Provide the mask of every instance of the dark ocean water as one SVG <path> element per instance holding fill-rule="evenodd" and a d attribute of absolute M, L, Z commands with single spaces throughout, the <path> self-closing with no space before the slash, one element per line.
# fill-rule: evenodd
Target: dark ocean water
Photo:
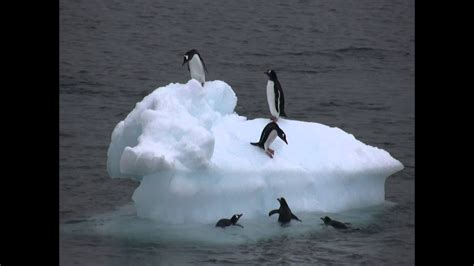
<path fill-rule="evenodd" d="M 247 263 L 252 264 L 331 264 L 414 265 L 414 74 L 414 1 L 203 1 L 102 1 L 60 0 L 60 265 L 126 265 Z M 120 207 L 133 205 L 131 196 L 138 183 L 130 180 L 110 179 L 106 169 L 107 151 L 113 129 L 134 107 L 136 103 L 155 89 L 173 82 L 186 83 L 189 79 L 187 68 L 181 66 L 183 53 L 192 48 L 197 48 L 205 59 L 209 72 L 207 80 L 222 80 L 231 85 L 238 97 L 236 112 L 251 119 L 268 115 L 265 90 L 267 77 L 262 73 L 269 68 L 274 68 L 284 88 L 289 118 L 320 123 L 341 128 L 366 144 L 384 149 L 404 164 L 405 169 L 388 178 L 385 187 L 388 205 L 360 210 L 355 215 L 368 212 L 372 219 L 357 233 L 344 233 L 328 230 L 309 232 L 299 235 L 282 235 L 238 245 L 210 245 L 156 241 L 140 241 L 133 237 L 98 233 L 90 225 L 73 231 L 67 227 L 106 213 L 120 212 Z"/>

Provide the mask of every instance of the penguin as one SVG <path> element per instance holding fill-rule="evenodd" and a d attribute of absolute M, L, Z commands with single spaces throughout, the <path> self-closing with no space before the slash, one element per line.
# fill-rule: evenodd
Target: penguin
<path fill-rule="evenodd" d="M 216 227 L 220 227 L 225 228 L 225 227 L 233 225 L 238 226 L 243 228 L 243 226 L 239 224 L 236 223 L 243 214 L 235 214 L 229 219 L 221 219 L 216 223 Z"/>
<path fill-rule="evenodd" d="M 280 208 L 278 209 L 273 210 L 269 212 L 269 216 L 279 213 L 278 222 L 282 225 L 288 223 L 293 219 L 297 220 L 301 222 L 303 222 L 301 220 L 292 213 L 286 201 L 282 196 L 279 200 L 277 197 L 277 199 L 280 203 Z"/>
<path fill-rule="evenodd" d="M 322 217 L 319 219 L 323 220 L 324 224 L 327 226 L 331 226 L 337 229 L 349 229 L 348 225 L 351 225 L 348 223 L 344 223 L 334 220 L 327 216 L 326 215 L 323 219 Z M 356 229 L 354 230 L 358 230 L 360 229 Z"/>
<path fill-rule="evenodd" d="M 276 75 L 275 71 L 270 69 L 264 72 L 269 78 L 267 84 L 266 90 L 267 94 L 267 99 L 271 115 L 271 120 L 276 121 L 278 120 L 279 116 L 287 117 L 284 109 L 285 105 L 284 96 L 282 87 Z"/>
<path fill-rule="evenodd" d="M 288 145 L 288 143 L 286 139 L 286 135 L 276 122 L 272 121 L 266 125 L 262 131 L 261 136 L 259 142 L 252 142 L 249 144 L 262 148 L 270 158 L 273 158 L 274 152 L 274 150 L 270 148 L 271 143 L 274 141 L 277 135 Z"/>
<path fill-rule="evenodd" d="M 186 62 L 192 79 L 194 79 L 200 82 L 202 86 L 204 86 L 205 80 L 205 73 L 208 73 L 208 71 L 205 64 L 203 59 L 199 53 L 196 49 L 193 49 L 185 53 L 183 62 L 182 67 Z"/>

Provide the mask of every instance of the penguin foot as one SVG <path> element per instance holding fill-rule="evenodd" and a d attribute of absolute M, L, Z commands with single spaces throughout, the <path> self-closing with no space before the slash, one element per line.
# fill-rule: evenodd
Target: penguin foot
<path fill-rule="evenodd" d="M 271 158 L 273 158 L 273 154 L 270 152 L 269 151 L 265 151 L 267 155 Z"/>
<path fill-rule="evenodd" d="M 278 118 L 277 118 L 273 116 L 269 119 L 272 120 L 270 121 L 277 122 Z"/>
<path fill-rule="evenodd" d="M 273 156 L 274 154 L 274 150 L 273 149 L 267 148 L 268 152 L 270 152 Z"/>

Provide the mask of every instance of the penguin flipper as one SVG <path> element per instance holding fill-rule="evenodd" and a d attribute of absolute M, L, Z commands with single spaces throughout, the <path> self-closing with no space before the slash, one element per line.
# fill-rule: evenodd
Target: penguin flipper
<path fill-rule="evenodd" d="M 279 209 L 275 209 L 269 212 L 269 216 L 271 216 L 271 215 L 279 213 Z"/>
<path fill-rule="evenodd" d="M 284 110 L 285 104 L 285 102 L 283 90 L 281 85 L 278 80 L 277 82 L 276 80 L 274 88 L 276 97 L 275 98 L 275 103 L 277 111 L 278 112 L 280 116 L 287 117 L 287 116 Z"/>
<path fill-rule="evenodd" d="M 250 142 L 250 144 L 255 146 L 263 148 L 263 144 L 262 146 L 259 142 Z"/>
<path fill-rule="evenodd" d="M 206 66 L 203 58 L 199 55 L 199 57 L 202 63 L 204 69 L 207 74 L 209 73 Z"/>
<path fill-rule="evenodd" d="M 291 216 L 291 218 L 299 221 L 302 222 L 302 220 L 301 220 L 296 216 L 292 213 Z"/>
<path fill-rule="evenodd" d="M 238 227 L 245 228 L 241 225 L 236 223 L 236 224 L 233 225 L 238 226 L 240 226 Z"/>

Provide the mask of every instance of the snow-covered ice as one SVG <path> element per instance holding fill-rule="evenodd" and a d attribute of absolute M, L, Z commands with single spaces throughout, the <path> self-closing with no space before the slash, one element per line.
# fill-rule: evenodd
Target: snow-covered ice
<path fill-rule="evenodd" d="M 272 160 L 259 148 L 248 143 L 258 141 L 263 128 L 269 121 L 269 113 L 262 114 L 262 118 L 250 120 L 233 112 L 238 100 L 231 87 L 222 81 L 208 81 L 203 88 L 196 80 L 191 80 L 186 84 L 173 83 L 157 89 L 143 99 L 123 121 L 119 122 L 113 132 L 108 152 L 107 166 L 109 175 L 114 178 L 131 178 L 141 181 L 133 196 L 138 216 L 170 223 L 185 223 L 189 222 L 214 223 L 221 218 L 227 218 L 236 213 L 244 213 L 244 218 L 255 218 L 267 216 L 269 211 L 278 207 L 277 197 L 285 197 L 294 213 L 303 212 L 336 212 L 384 203 L 384 185 L 387 177 L 403 169 L 403 165 L 386 151 L 364 144 L 340 129 L 312 122 L 306 122 L 280 118 L 277 122 L 287 136 L 288 146 L 278 138 L 270 145 L 276 152 Z M 287 109 L 291 109 L 292 102 L 288 102 Z"/>

